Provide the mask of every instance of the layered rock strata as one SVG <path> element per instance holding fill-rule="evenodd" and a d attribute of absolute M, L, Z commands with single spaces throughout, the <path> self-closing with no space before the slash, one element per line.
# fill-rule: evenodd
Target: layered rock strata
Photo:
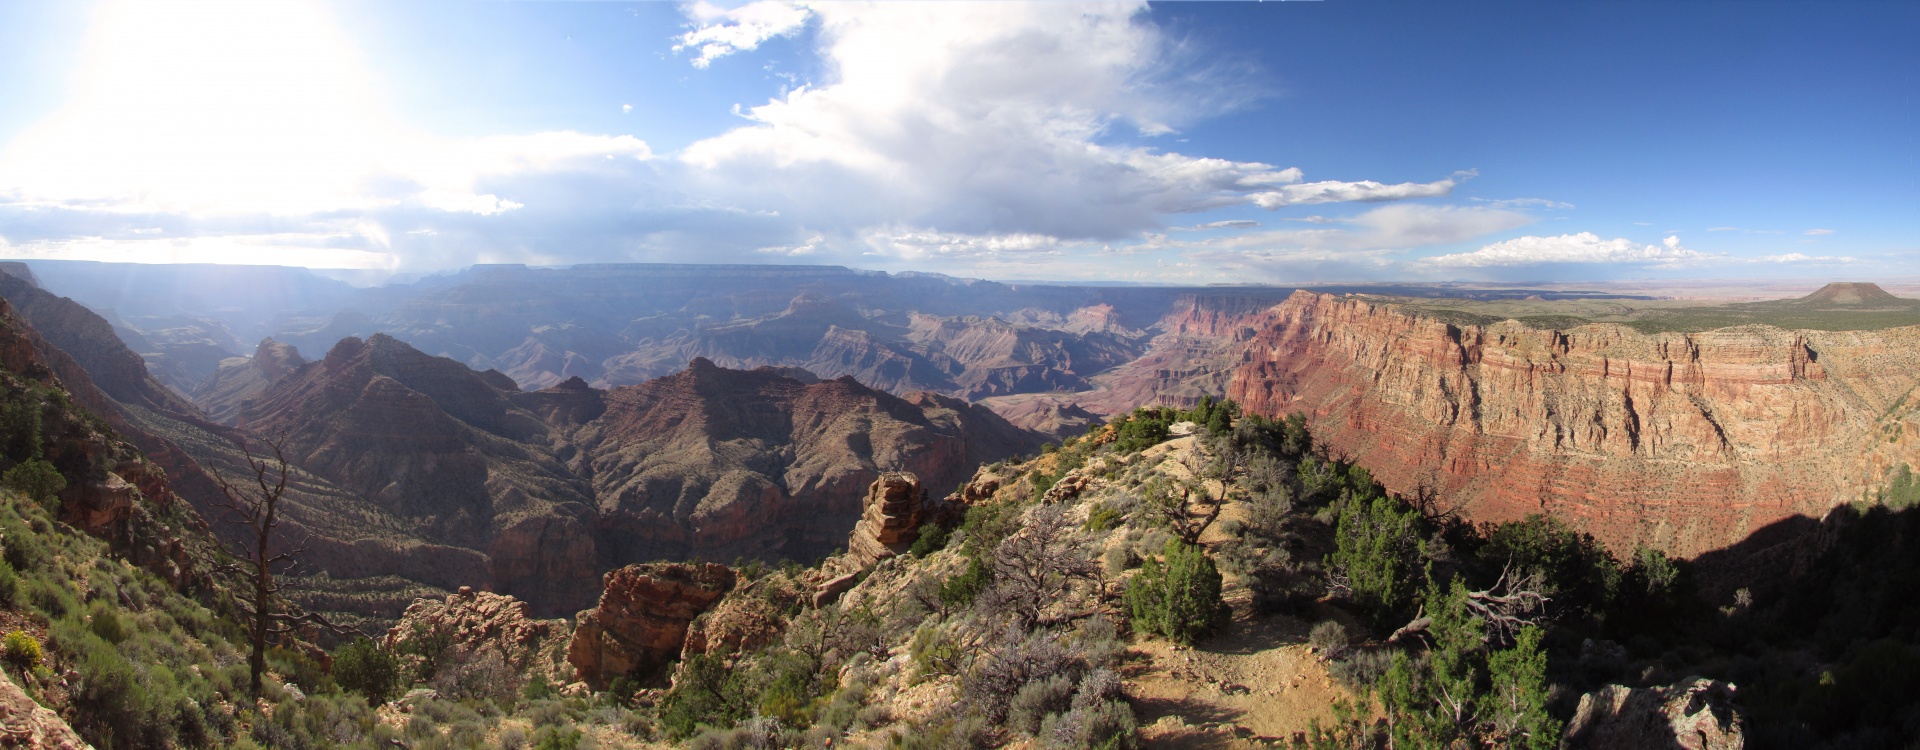
<path fill-rule="evenodd" d="M 925 493 L 917 477 L 909 473 L 895 472 L 881 475 L 871 486 L 864 502 L 865 510 L 849 539 L 848 554 L 859 567 L 869 567 L 886 558 L 905 552 L 918 537 L 921 524 L 930 515 Z"/>
<path fill-rule="evenodd" d="M 1642 334 L 1619 324 L 1590 324 L 1567 330 L 1533 329 L 1516 321 L 1460 326 L 1365 299 L 1299 292 L 1267 314 L 1271 319 L 1249 342 L 1228 393 L 1251 411 L 1275 417 L 1295 410 L 1308 415 L 1316 438 L 1336 454 L 1363 461 L 1389 489 L 1409 495 L 1427 493 L 1479 520 L 1507 520 L 1538 512 L 1557 514 L 1624 552 L 1644 543 L 1687 556 L 1730 544 L 1774 521 L 1797 514 L 1817 517 L 1832 505 L 1866 498 L 1899 463 L 1915 463 L 1920 441 L 1900 442 L 1913 412 L 1896 408 L 1920 380 L 1920 328 L 1834 332 L 1747 326 L 1696 333 Z"/>

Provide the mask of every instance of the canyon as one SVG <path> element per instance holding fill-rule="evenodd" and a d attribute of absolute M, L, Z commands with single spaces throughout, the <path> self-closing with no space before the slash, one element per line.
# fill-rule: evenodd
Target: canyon
<path fill-rule="evenodd" d="M 1642 333 L 1621 323 L 1591 323 L 1557 330 L 1509 320 L 1482 325 L 1453 323 L 1378 300 L 1301 292 L 1264 313 L 1227 391 L 1250 411 L 1272 416 L 1300 411 L 1331 452 L 1364 463 L 1388 488 L 1478 521 L 1512 520 L 1534 512 L 1559 516 L 1623 552 L 1644 545 L 1687 556 L 1731 545 L 1770 523 L 1799 514 L 1817 518 L 1837 504 L 1870 500 L 1900 466 L 1920 463 L 1915 387 L 1920 381 L 1920 327 L 1873 330 L 1790 330 L 1757 324 L 1695 332 Z M 1836 296 L 1831 290 L 1805 304 Z"/>
<path fill-rule="evenodd" d="M 937 497 L 986 462 L 1033 451 L 1041 440 L 1076 434 L 1141 405 L 1187 406 L 1223 394 L 1268 417 L 1300 411 L 1331 453 L 1364 464 L 1391 490 L 1480 522 L 1552 513 L 1624 553 L 1645 545 L 1688 557 L 1727 546 L 1775 521 L 1866 499 L 1920 457 L 1919 328 L 1789 329 L 1759 323 L 1676 331 L 1638 318 L 1592 321 L 1559 314 L 1629 301 L 1660 313 L 1659 302 L 1591 295 L 1406 288 L 1326 290 L 1044 287 L 821 267 L 604 266 L 546 269 L 506 266 L 363 290 L 318 277 L 272 283 L 288 295 L 244 299 L 252 324 L 179 295 L 122 293 L 106 317 L 36 287 L 30 269 L 9 267 L 0 290 L 101 384 L 99 402 L 196 506 L 214 492 L 207 471 L 235 472 L 260 436 L 276 436 L 300 473 L 289 494 L 296 529 L 314 538 L 312 561 L 337 579 L 394 575 L 444 591 L 470 584 L 519 595 L 547 617 L 591 604 L 606 569 L 657 559 L 812 559 L 842 546 L 861 515 L 864 490 L 884 472 L 911 472 Z M 1688 315 L 1807 318 L 1909 313 L 1912 304 L 1869 285 L 1839 285 L 1802 300 L 1679 311 Z M 207 369 L 202 345 L 268 330 L 250 356 L 224 356 Z M 192 383 L 160 378 L 185 371 L 205 373 Z M 157 351 L 133 354 L 127 336 Z"/>

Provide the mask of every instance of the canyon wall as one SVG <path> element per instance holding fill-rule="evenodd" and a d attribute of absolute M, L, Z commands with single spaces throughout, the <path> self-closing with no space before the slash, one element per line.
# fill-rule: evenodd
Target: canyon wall
<path fill-rule="evenodd" d="M 1920 328 L 1835 332 L 1746 326 L 1695 333 L 1643 334 L 1615 324 L 1590 324 L 1566 330 L 1539 330 L 1511 320 L 1484 326 L 1456 325 L 1363 299 L 1299 292 L 1264 315 L 1227 390 L 1251 411 L 1272 416 L 1297 411 L 1308 414 L 1316 437 L 1335 453 L 1363 462 L 1391 490 L 1411 496 L 1426 492 L 1477 521 L 1499 521 L 1543 511 L 1568 520 L 1621 551 L 1644 543 L 1686 556 L 1732 544 L 1769 523 L 1798 513 L 1818 518 L 1833 505 L 1867 498 L 1901 463 L 1920 464 L 1913 391 L 1920 378 Z"/>

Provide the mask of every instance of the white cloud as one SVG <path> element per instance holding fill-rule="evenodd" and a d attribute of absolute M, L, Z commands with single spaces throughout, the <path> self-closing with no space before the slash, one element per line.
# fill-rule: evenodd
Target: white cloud
<path fill-rule="evenodd" d="M 1856 263 L 1860 259 L 1850 256 L 1810 256 L 1803 253 L 1794 252 L 1782 254 L 1763 256 L 1753 259 L 1757 262 L 1791 264 L 1845 264 Z"/>
<path fill-rule="evenodd" d="M 623 114 L 630 114 L 634 109 L 633 105 L 629 104 L 621 104 L 621 110 Z"/>
<path fill-rule="evenodd" d="M 1466 241 L 1533 223 L 1537 218 L 1525 213 L 1487 208 L 1405 204 L 1378 207 L 1325 228 L 1271 230 L 1192 240 L 1168 240 L 1159 235 L 1142 244 L 1149 249 L 1257 253 L 1269 258 L 1329 258 L 1368 253 L 1385 253 Z"/>
<path fill-rule="evenodd" d="M 1590 232 L 1555 236 L 1525 236 L 1491 244 L 1471 252 L 1444 255 L 1428 258 L 1425 262 L 1431 265 L 1447 267 L 1482 267 L 1531 265 L 1552 263 L 1629 264 L 1668 267 L 1706 258 L 1703 254 L 1682 247 L 1678 237 L 1670 236 L 1660 245 L 1642 245 L 1623 238 L 1604 240 Z"/>
<path fill-rule="evenodd" d="M 1370 180 L 1354 182 L 1326 181 L 1282 186 L 1277 190 L 1252 194 L 1251 201 L 1266 209 L 1275 209 L 1286 206 L 1341 202 L 1382 202 L 1424 197 L 1438 197 L 1448 195 L 1458 182 L 1455 176 L 1428 183 L 1411 183 L 1385 184 Z"/>
<path fill-rule="evenodd" d="M 1472 198 L 1473 201 L 1486 203 L 1494 208 L 1538 208 L 1558 210 L 1564 210 L 1576 208 L 1573 204 L 1549 199 L 1535 198 L 1497 199 Z"/>
<path fill-rule="evenodd" d="M 1248 204 L 1261 194 L 1300 188 L 1300 169 L 1108 144 L 1108 134 L 1125 127 L 1149 133 L 1218 111 L 1231 87 L 1193 72 L 1177 86 L 1153 83 L 1178 52 L 1143 15 L 1145 3 L 880 3 L 821 3 L 811 6 L 827 71 L 825 81 L 740 112 L 753 124 L 689 145 L 680 156 L 692 188 L 736 205 L 770 206 L 806 224 L 858 231 L 867 227 L 905 225 L 971 235 L 1025 234 L 1116 241 L 1159 229 L 1164 216 Z M 1311 200 L 1382 200 L 1446 190 L 1452 183 L 1440 187 L 1377 186 L 1366 183 L 1322 183 Z"/>
<path fill-rule="evenodd" d="M 1806 230 L 1803 234 L 1811 236 L 1821 236 L 1834 234 L 1836 230 L 1825 228 L 1817 228 Z"/>
<path fill-rule="evenodd" d="M 737 8 L 726 8 L 701 0 L 687 7 L 687 12 L 701 26 L 681 35 L 673 49 L 677 52 L 693 49 L 698 53 L 691 62 L 697 68 L 706 68 L 716 59 L 737 52 L 754 50 L 762 43 L 776 36 L 791 35 L 803 28 L 811 14 L 807 5 L 783 0 L 759 0 Z"/>
<path fill-rule="evenodd" d="M 863 239 L 873 254 L 892 256 L 908 260 L 947 259 L 976 259 L 987 258 L 1003 260 L 1021 257 L 1059 254 L 1064 243 L 1057 237 L 1027 233 L 988 235 L 976 235 L 923 230 L 878 229 L 866 233 Z"/>
<path fill-rule="evenodd" d="M 1705 231 L 1712 232 L 1719 232 L 1742 231 L 1740 228 L 1728 226 L 1718 226 L 1714 227 L 1710 227 Z"/>
<path fill-rule="evenodd" d="M 1249 229 L 1261 226 L 1260 222 L 1252 220 L 1223 220 L 1182 227 L 1172 227 L 1171 231 L 1197 232 L 1224 229 Z"/>

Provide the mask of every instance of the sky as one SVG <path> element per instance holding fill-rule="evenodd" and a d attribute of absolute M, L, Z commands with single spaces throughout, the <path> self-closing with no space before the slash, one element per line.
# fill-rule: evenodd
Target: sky
<path fill-rule="evenodd" d="M 1171 283 L 1293 283 L 1359 281 L 1587 281 L 1665 279 L 1869 280 L 1920 277 L 1920 25 L 1920 3 L 1788 2 L 1015 2 L 599 2 L 224 0 L 0 1 L 0 257 L 272 264 L 430 272 L 481 263 L 713 262 L 830 264 L 986 278 Z"/>

